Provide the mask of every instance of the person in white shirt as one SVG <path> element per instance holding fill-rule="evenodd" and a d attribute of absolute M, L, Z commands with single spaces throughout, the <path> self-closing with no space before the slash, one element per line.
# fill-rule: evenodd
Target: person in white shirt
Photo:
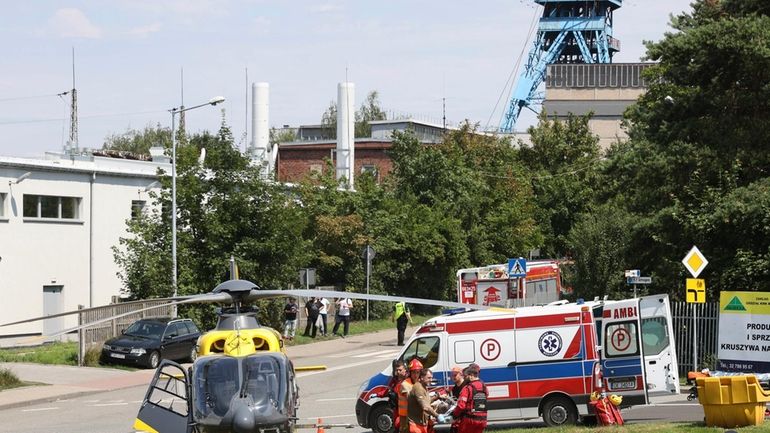
<path fill-rule="evenodd" d="M 339 335 L 343 338 L 348 335 L 349 327 L 350 314 L 350 310 L 353 305 L 351 299 L 347 298 L 339 298 L 335 303 L 336 310 L 335 323 L 333 330 L 333 334 Z M 338 330 L 341 323 L 344 324 L 344 329 L 342 335 L 338 334 Z"/>
<path fill-rule="evenodd" d="M 318 300 L 319 306 L 319 325 L 318 327 L 323 337 L 327 334 L 327 320 L 328 308 L 330 303 L 327 299 L 322 297 Z"/>

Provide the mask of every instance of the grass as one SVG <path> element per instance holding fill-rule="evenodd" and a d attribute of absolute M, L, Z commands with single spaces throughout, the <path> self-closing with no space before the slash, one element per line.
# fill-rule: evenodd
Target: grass
<path fill-rule="evenodd" d="M 395 323 L 388 319 L 371 319 L 368 323 L 364 320 L 351 321 L 349 327 L 349 336 L 381 331 L 389 329 L 393 329 L 393 340 L 396 341 L 396 332 Z M 318 334 L 315 339 L 303 336 L 304 328 L 298 328 L 295 337 L 292 341 L 285 341 L 286 346 L 301 345 L 319 341 L 323 341 L 340 338 L 331 334 L 334 324 L 334 316 L 329 316 L 327 324 L 329 328 L 325 337 Z M 434 316 L 422 316 L 412 315 L 413 326 L 418 326 L 428 319 Z M 343 329 L 342 323 L 337 333 L 342 333 Z M 412 334 L 407 331 L 406 336 L 406 340 Z"/>
<path fill-rule="evenodd" d="M 72 365 L 77 365 L 77 353 L 78 349 L 77 342 L 54 342 L 37 346 L 14 348 L 0 349 L 0 361 L 5 362 L 23 362 L 43 364 Z"/>
<path fill-rule="evenodd" d="M 13 372 L 7 369 L 0 369 L 0 390 L 3 390 L 23 386 L 24 384 Z"/>
<path fill-rule="evenodd" d="M 495 433 L 589 433 L 598 432 L 602 433 L 606 432 L 619 433 L 723 433 L 727 429 L 716 427 L 706 427 L 699 423 L 685 422 L 678 423 L 643 423 L 627 425 L 619 427 L 615 426 L 609 427 L 594 427 L 576 426 L 556 428 L 550 428 L 546 427 L 522 428 L 500 430 L 494 429 Z M 766 433 L 769 428 L 765 425 L 761 426 L 756 426 L 737 428 L 733 429 L 739 433 Z M 488 427 L 487 431 L 491 431 Z"/>

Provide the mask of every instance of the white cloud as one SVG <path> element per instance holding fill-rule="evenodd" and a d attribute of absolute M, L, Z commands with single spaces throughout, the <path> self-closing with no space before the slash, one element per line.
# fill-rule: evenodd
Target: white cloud
<path fill-rule="evenodd" d="M 313 7 L 310 10 L 315 13 L 331 13 L 341 11 L 342 7 L 340 5 L 332 3 L 321 4 Z"/>
<path fill-rule="evenodd" d="M 161 22 L 156 22 L 151 24 L 143 26 L 133 28 L 128 31 L 128 34 L 135 36 L 142 37 L 146 37 L 152 33 L 160 32 L 161 26 Z"/>
<path fill-rule="evenodd" d="M 64 8 L 56 11 L 54 15 L 49 21 L 51 28 L 61 37 L 87 38 L 96 39 L 101 38 L 102 32 L 100 28 L 92 23 L 84 13 L 78 9 L 72 8 Z"/>

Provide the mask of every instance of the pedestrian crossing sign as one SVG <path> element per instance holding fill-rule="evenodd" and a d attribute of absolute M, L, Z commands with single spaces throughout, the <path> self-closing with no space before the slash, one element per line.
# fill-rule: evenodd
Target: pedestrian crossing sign
<path fill-rule="evenodd" d="M 512 258 L 508 260 L 508 274 L 509 278 L 521 278 L 526 277 L 526 272 L 527 268 L 526 259 L 522 258 Z"/>

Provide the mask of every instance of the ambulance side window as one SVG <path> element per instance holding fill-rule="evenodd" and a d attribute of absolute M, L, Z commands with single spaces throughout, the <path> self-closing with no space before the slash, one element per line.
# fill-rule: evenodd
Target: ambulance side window
<path fill-rule="evenodd" d="M 639 354 L 637 327 L 635 320 L 623 322 L 613 323 L 607 326 L 605 334 L 605 352 L 607 358 L 618 357 L 633 356 Z"/>
<path fill-rule="evenodd" d="M 424 368 L 431 368 L 437 363 L 440 345 L 440 341 L 439 337 L 431 336 L 429 337 L 424 337 L 414 340 L 404 352 L 402 358 L 407 364 L 414 358 L 417 357 L 422 363 Z"/>
<path fill-rule="evenodd" d="M 469 364 L 475 362 L 475 353 L 476 353 L 474 341 L 472 340 L 464 340 L 460 341 L 454 341 L 454 355 L 455 357 L 453 363 L 456 364 Z"/>
<path fill-rule="evenodd" d="M 643 351 L 646 356 L 659 354 L 669 346 L 669 337 L 667 327 L 667 321 L 665 317 L 651 317 L 649 318 L 643 318 L 641 327 L 642 331 L 642 337 Z"/>

